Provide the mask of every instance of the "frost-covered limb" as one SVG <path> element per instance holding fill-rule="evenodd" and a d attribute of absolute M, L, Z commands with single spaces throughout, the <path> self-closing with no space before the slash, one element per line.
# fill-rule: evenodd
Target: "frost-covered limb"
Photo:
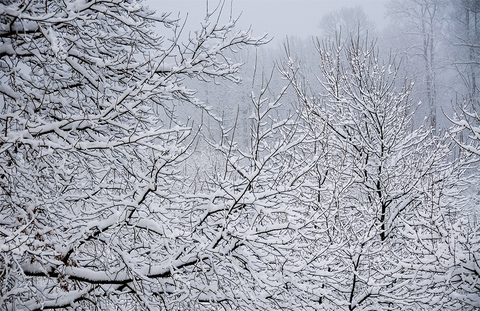
<path fill-rule="evenodd" d="M 476 218 L 474 194 L 470 204 L 474 205 L 473 209 L 462 211 L 468 214 L 452 223 L 450 227 L 442 233 L 442 245 L 446 259 L 443 263 L 442 267 L 445 272 L 444 279 L 453 286 L 453 290 L 450 290 L 450 297 L 474 308 L 478 308 L 480 299 L 480 259 L 478 255 L 478 221 Z M 480 132 L 478 126 L 480 118 L 474 108 L 477 103 L 471 99 L 458 105 L 457 110 L 452 118 L 448 118 L 454 125 L 450 132 L 450 136 L 460 150 L 458 154 L 459 158 L 466 157 L 470 160 L 467 169 L 476 169 L 478 161 L 479 151 Z M 468 185 L 476 184 L 476 174 L 471 174 Z"/>
<path fill-rule="evenodd" d="M 298 280 L 295 286 L 298 292 L 315 297 L 311 304 L 312 309 L 317 308 L 351 310 L 429 308 L 433 306 L 457 306 L 463 302 L 451 298 L 452 286 L 442 292 L 428 289 L 445 279 L 445 269 L 439 268 L 441 262 L 451 262 L 451 257 L 437 253 L 443 246 L 431 235 L 407 235 L 405 228 L 412 228 L 413 232 L 432 232 L 440 228 L 448 228 L 449 222 L 444 217 L 453 207 L 444 203 L 458 198 L 451 189 L 457 189 L 461 186 L 464 158 L 453 163 L 449 163 L 450 149 L 446 138 L 432 137 L 430 130 L 423 126 L 415 130 L 410 130 L 414 106 L 409 98 L 413 85 L 406 80 L 398 87 L 397 65 L 391 57 L 382 63 L 374 44 L 363 43 L 358 37 L 345 42 L 338 39 L 334 41 L 316 42 L 320 58 L 319 89 L 313 93 L 308 90 L 315 87 L 302 80 L 301 68 L 288 55 L 282 73 L 290 82 L 301 104 L 299 114 L 310 130 L 310 145 L 306 144 L 304 156 L 317 156 L 316 168 L 307 174 L 302 194 L 296 198 L 298 207 L 310 207 L 304 210 L 305 215 L 312 215 L 312 222 L 301 230 L 306 254 L 320 254 L 311 258 L 300 252 L 290 264 Z M 437 220 L 434 224 L 427 222 L 434 214 Z"/>
<path fill-rule="evenodd" d="M 457 144 L 460 148 L 474 155 L 479 156 L 480 154 L 478 142 L 480 141 L 480 129 L 478 125 L 480 118 L 477 112 L 472 109 L 476 103 L 472 100 L 470 103 L 464 102 L 458 109 L 453 117 L 448 119 L 456 126 L 452 131 L 452 138 Z M 468 133 L 468 138 L 463 138 L 463 132 Z"/>
<path fill-rule="evenodd" d="M 272 101 L 266 97 L 269 81 L 266 81 L 258 92 L 252 92 L 251 103 L 250 144 L 246 146 L 235 143 L 235 127 L 223 134 L 221 143 L 211 141 L 211 146 L 224 158 L 225 170 L 208 178 L 209 187 L 215 190 L 205 205 L 198 224 L 207 227 L 207 222 L 217 219 L 218 230 L 222 232 L 222 239 L 219 243 L 239 241 L 239 247 L 232 254 L 238 261 L 238 266 L 244 268 L 242 284 L 250 279 L 268 294 L 259 293 L 258 297 L 265 297 L 277 308 L 308 308 L 311 302 L 300 293 L 294 290 L 296 281 L 290 278 L 295 274 L 290 271 L 290 261 L 294 259 L 296 252 L 304 252 L 306 246 L 299 242 L 316 218 L 305 214 L 307 207 L 294 204 L 294 198 L 301 195 L 310 169 L 316 166 L 318 158 L 306 159 L 299 157 L 309 137 L 302 124 L 296 119 L 277 110 L 284 97 L 285 89 Z"/>
<path fill-rule="evenodd" d="M 183 124 L 173 114 L 172 101 L 182 101 L 209 112 L 184 83 L 186 76 L 203 80 L 212 77 L 236 81 L 239 64 L 226 57 L 226 52 L 245 46 L 266 43 L 265 38 L 252 38 L 249 32 L 233 32 L 235 20 L 221 26 L 218 22 L 219 11 L 205 19 L 206 28 L 184 46 L 179 40 L 180 23 L 165 13 L 157 15 L 135 1 L 45 1 L 15 2 L 0 5 L 1 26 L 0 33 L 0 91 L 2 98 L 0 152 L 0 244 L 1 308 L 48 309 L 68 309 L 116 306 L 121 309 L 185 308 L 193 305 L 209 310 L 223 304 L 237 305 L 236 296 L 231 290 L 241 277 L 235 274 L 233 263 L 226 257 L 241 247 L 240 239 L 231 239 L 235 231 L 217 231 L 217 214 L 213 213 L 199 226 L 195 220 L 203 211 L 205 201 L 182 191 L 186 178 L 180 174 L 180 165 L 190 154 L 199 131 L 190 124 Z M 264 224 L 258 232 L 265 234 L 290 228 Z M 162 29 L 160 35 L 154 32 L 154 24 Z M 256 233 L 248 232 L 248 238 L 254 240 Z"/>

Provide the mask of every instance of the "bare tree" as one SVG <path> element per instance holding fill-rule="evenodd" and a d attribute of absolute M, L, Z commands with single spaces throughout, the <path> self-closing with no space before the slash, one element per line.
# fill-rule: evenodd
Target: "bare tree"
<path fill-rule="evenodd" d="M 219 198 L 211 194 L 209 203 L 180 192 L 186 179 L 179 174 L 180 165 L 188 155 L 198 129 L 191 124 L 178 122 L 170 105 L 172 99 L 183 101 L 208 113 L 204 106 L 182 82 L 186 77 L 206 80 L 212 77 L 238 81 L 236 73 L 240 65 L 225 56 L 226 51 L 242 45 L 257 45 L 265 42 L 264 38 L 255 39 L 245 32 L 233 32 L 234 20 L 224 26 L 218 22 L 222 4 L 207 15 L 200 29 L 190 35 L 186 43 L 179 42 L 183 23 L 164 14 L 156 15 L 136 1 L 12 1 L 0 4 L 0 90 L 1 96 L 0 189 L 0 306 L 4 310 L 89 309 L 141 310 L 212 308 L 236 306 L 238 278 L 231 276 L 237 266 L 228 266 L 230 253 L 240 244 L 221 242 L 230 232 L 215 230 L 217 224 L 210 220 L 217 210 L 233 213 L 241 202 L 229 207 L 217 208 Z M 153 30 L 154 24 L 161 28 L 159 36 Z"/>
<path fill-rule="evenodd" d="M 445 7 L 440 0 L 391 0 L 388 5 L 388 15 L 394 18 L 396 27 L 400 30 L 398 35 L 402 38 L 398 53 L 406 55 L 406 58 L 418 58 L 422 65 L 413 71 L 421 77 L 424 83 L 418 83 L 418 86 L 424 85 L 424 100 L 427 103 L 429 111 L 428 113 L 429 123 L 433 130 L 436 131 L 437 125 L 437 85 L 438 57 L 437 49 L 439 33 L 442 27 L 442 15 Z"/>
<path fill-rule="evenodd" d="M 469 195 L 470 207 L 465 210 L 466 215 L 456 223 L 452 227 L 449 231 L 442 234 L 445 240 L 443 248 L 449 250 L 450 260 L 443 260 L 445 268 L 450 276 L 449 282 L 454 283 L 455 290 L 454 295 L 460 300 L 466 304 L 475 308 L 480 308 L 480 258 L 479 254 L 480 228 L 479 216 L 480 216 L 479 204 L 478 181 L 478 160 L 480 156 L 480 129 L 477 124 L 480 124 L 480 117 L 477 109 L 479 105 L 478 101 L 472 104 L 476 100 L 471 98 L 465 101 L 463 105 L 458 105 L 458 109 L 450 120 L 455 125 L 451 130 L 452 140 L 461 148 L 466 155 L 472 155 L 471 162 L 468 168 L 469 170 L 470 181 L 469 186 L 474 192 Z"/>
<path fill-rule="evenodd" d="M 336 37 L 340 32 L 344 38 L 358 35 L 361 37 L 366 37 L 368 36 L 375 37 L 375 23 L 368 17 L 360 6 L 358 6 L 349 8 L 345 7 L 337 11 L 331 12 L 323 16 L 319 24 L 319 26 L 323 32 L 325 37 Z"/>
<path fill-rule="evenodd" d="M 449 3 L 452 7 L 448 32 L 446 36 L 453 48 L 450 52 L 452 65 L 456 70 L 465 88 L 465 96 L 473 100 L 478 99 L 479 89 L 478 77 L 480 70 L 480 46 L 478 43 L 480 40 L 480 1 L 465 0 Z M 474 107 L 478 110 L 480 107 Z"/>
<path fill-rule="evenodd" d="M 308 156 L 317 159 L 315 169 L 311 170 L 302 195 L 297 196 L 298 206 L 311 207 L 305 213 L 311 225 L 304 228 L 299 244 L 305 246 L 304 252 L 285 266 L 297 279 L 297 290 L 310 298 L 312 309 L 321 308 L 328 310 L 379 310 L 425 308 L 442 305 L 454 309 L 459 308 L 450 287 L 440 293 L 434 289 L 440 282 L 432 285 L 431 279 L 441 278 L 446 285 L 446 269 L 435 269 L 440 262 L 434 256 L 443 250 L 444 244 L 435 242 L 441 237 L 432 233 L 436 228 L 449 229 L 446 217 L 454 207 L 448 203 L 455 195 L 445 189 L 454 189 L 461 175 L 458 163 L 448 163 L 450 150 L 445 141 L 432 137 L 428 128 L 422 127 L 412 131 L 411 125 L 414 108 L 409 96 L 413 85 L 406 80 L 400 89 L 396 88 L 398 68 L 393 58 L 382 64 L 374 45 L 357 37 L 344 44 L 342 40 L 318 42 L 317 46 L 320 59 L 320 89 L 313 94 L 309 90 L 313 87 L 304 82 L 294 61 L 289 58 L 283 72 L 296 91 L 301 105 L 298 109 L 311 134 Z M 430 216 L 436 222 L 430 223 Z"/>

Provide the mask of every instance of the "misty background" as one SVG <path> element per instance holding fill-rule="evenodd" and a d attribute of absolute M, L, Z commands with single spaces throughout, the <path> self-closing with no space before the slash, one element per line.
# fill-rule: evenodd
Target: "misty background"
<path fill-rule="evenodd" d="M 255 36 L 267 33 L 272 40 L 271 46 L 282 44 L 286 36 L 294 36 L 305 39 L 322 34 L 318 24 L 325 14 L 344 8 L 349 8 L 359 6 L 375 23 L 379 30 L 387 26 L 386 11 L 387 0 L 341 0 L 337 1 L 323 0 L 257 0 L 239 0 L 226 3 L 225 11 L 232 13 L 234 17 L 240 17 L 237 24 L 238 29 L 247 29 L 251 27 Z M 150 0 L 145 3 L 158 12 L 172 12 L 172 16 L 178 16 L 184 19 L 188 14 L 187 29 L 194 30 L 205 16 L 207 2 L 203 0 L 180 0 L 176 1 L 162 0 L 158 1 Z M 209 1 L 208 4 L 211 8 L 217 5 L 218 1 Z"/>
<path fill-rule="evenodd" d="M 237 20 L 235 26 L 239 30 L 249 31 L 256 37 L 266 36 L 271 42 L 259 47 L 250 47 L 232 54 L 232 58 L 245 64 L 241 69 L 242 85 L 230 84 L 218 86 L 208 83 L 196 88 L 200 99 L 213 108 L 217 115 L 233 123 L 238 109 L 240 120 L 248 119 L 248 95 L 254 87 L 254 81 L 261 83 L 261 76 L 276 76 L 272 80 L 278 92 L 284 84 L 275 66 L 286 60 L 286 46 L 292 58 L 301 63 L 308 64 L 304 72 L 307 81 L 313 85 L 318 73 L 318 57 L 315 45 L 319 42 L 340 36 L 342 40 L 358 35 L 364 40 L 373 41 L 386 61 L 390 57 L 401 64 L 401 75 L 415 84 L 412 100 L 417 103 L 413 126 L 417 127 L 425 122 L 440 131 L 453 125 L 449 120 L 454 114 L 455 107 L 465 105 L 478 94 L 475 80 L 478 70 L 478 45 L 473 47 L 479 32 L 478 1 L 400 1 L 396 0 L 334 1 L 321 0 L 311 1 L 275 0 L 197 1 L 189 0 L 163 1 L 146 1 L 146 5 L 158 13 L 171 12 L 170 17 L 182 19 L 183 26 L 181 38 L 185 40 L 199 28 L 207 12 L 222 10 L 219 22 L 226 22 L 232 17 Z M 242 131 L 248 141 L 248 127 L 244 121 L 245 127 Z"/>

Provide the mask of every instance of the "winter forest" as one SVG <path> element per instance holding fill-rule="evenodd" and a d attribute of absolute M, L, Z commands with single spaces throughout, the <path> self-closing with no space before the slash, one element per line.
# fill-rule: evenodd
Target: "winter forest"
<path fill-rule="evenodd" d="M 183 17 L 149 8 L 148 3 L 134 0 L 1 0 L 0 5 L 0 310 L 354 310 L 480 310 L 480 0 L 387 0 L 388 27 L 380 31 L 360 6 L 318 13 L 318 36 L 309 38 L 285 37 L 280 44 L 272 44 L 270 36 L 253 36 L 252 29 L 240 29 L 236 23 L 241 14 L 230 9 L 230 1 L 207 1 L 204 20 L 188 30 Z"/>

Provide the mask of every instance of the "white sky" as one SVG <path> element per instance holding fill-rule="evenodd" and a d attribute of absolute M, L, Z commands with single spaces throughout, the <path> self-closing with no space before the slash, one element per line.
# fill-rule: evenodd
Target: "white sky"
<path fill-rule="evenodd" d="M 235 17 L 241 14 L 237 27 L 241 29 L 247 29 L 252 26 L 254 36 L 260 36 L 266 32 L 277 42 L 283 41 L 285 36 L 295 35 L 303 38 L 319 34 L 318 24 L 323 14 L 346 7 L 362 6 L 366 14 L 377 23 L 377 27 L 382 28 L 385 24 L 385 4 L 388 0 L 235 0 L 231 1 L 227 0 L 224 9 L 224 14 L 227 18 L 232 10 Z M 206 0 L 146 0 L 145 4 L 159 12 L 172 12 L 172 16 L 176 17 L 179 13 L 182 19 L 189 15 L 186 30 L 195 30 L 206 13 Z M 210 10 L 218 4 L 219 0 L 209 0 Z"/>

